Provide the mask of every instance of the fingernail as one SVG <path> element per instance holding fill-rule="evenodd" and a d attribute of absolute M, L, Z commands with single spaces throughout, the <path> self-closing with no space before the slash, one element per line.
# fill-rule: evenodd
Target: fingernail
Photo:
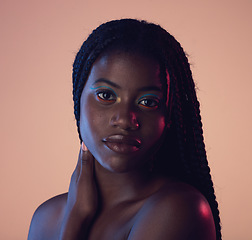
<path fill-rule="evenodd" d="M 82 143 L 81 147 L 82 145 L 82 150 L 85 151 L 87 151 L 88 150 L 85 144 L 84 143 L 83 141 Z"/>

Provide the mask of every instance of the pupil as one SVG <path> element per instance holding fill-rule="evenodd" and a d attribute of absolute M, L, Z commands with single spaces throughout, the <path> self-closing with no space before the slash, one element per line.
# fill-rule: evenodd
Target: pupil
<path fill-rule="evenodd" d="M 150 106 L 151 104 L 151 100 L 146 99 L 145 101 L 145 105 Z"/>
<path fill-rule="evenodd" d="M 110 95 L 109 93 L 104 93 L 104 97 L 105 99 L 109 99 Z"/>

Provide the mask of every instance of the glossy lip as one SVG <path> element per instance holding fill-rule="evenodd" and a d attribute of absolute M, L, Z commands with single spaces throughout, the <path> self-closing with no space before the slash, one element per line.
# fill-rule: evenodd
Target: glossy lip
<path fill-rule="evenodd" d="M 112 135 L 103 139 L 103 141 L 108 148 L 114 152 L 123 154 L 132 153 L 138 151 L 141 145 L 141 140 L 137 138 L 132 136 L 129 136 L 118 134 L 114 135 Z"/>

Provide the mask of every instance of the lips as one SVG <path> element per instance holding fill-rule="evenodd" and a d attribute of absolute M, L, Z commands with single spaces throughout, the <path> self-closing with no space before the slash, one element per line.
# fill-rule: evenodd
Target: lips
<path fill-rule="evenodd" d="M 112 135 L 108 137 L 103 139 L 103 141 L 108 148 L 113 151 L 117 153 L 125 154 L 132 153 L 138 151 L 141 145 L 141 141 L 138 138 L 130 136 L 120 135 Z"/>

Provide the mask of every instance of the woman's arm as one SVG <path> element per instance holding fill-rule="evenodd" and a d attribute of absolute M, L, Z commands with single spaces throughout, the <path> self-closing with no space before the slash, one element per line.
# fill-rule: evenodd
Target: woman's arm
<path fill-rule="evenodd" d="M 51 240 L 49 239 L 66 240 L 85 239 L 88 233 L 89 228 L 96 213 L 98 202 L 96 184 L 94 178 L 94 160 L 92 155 L 83 144 L 79 154 L 78 162 L 75 170 L 72 175 L 68 194 L 62 195 L 49 200 L 40 206 L 35 212 L 31 223 L 28 240 Z"/>
<path fill-rule="evenodd" d="M 60 233 L 60 240 L 75 240 L 86 237 L 91 223 L 96 213 L 97 209 L 98 201 L 96 184 L 94 178 L 94 159 L 92 155 L 88 150 L 82 142 L 82 147 L 80 151 L 78 163 L 76 168 L 72 176 L 68 194 L 68 197 L 66 206 L 62 225 Z"/>

